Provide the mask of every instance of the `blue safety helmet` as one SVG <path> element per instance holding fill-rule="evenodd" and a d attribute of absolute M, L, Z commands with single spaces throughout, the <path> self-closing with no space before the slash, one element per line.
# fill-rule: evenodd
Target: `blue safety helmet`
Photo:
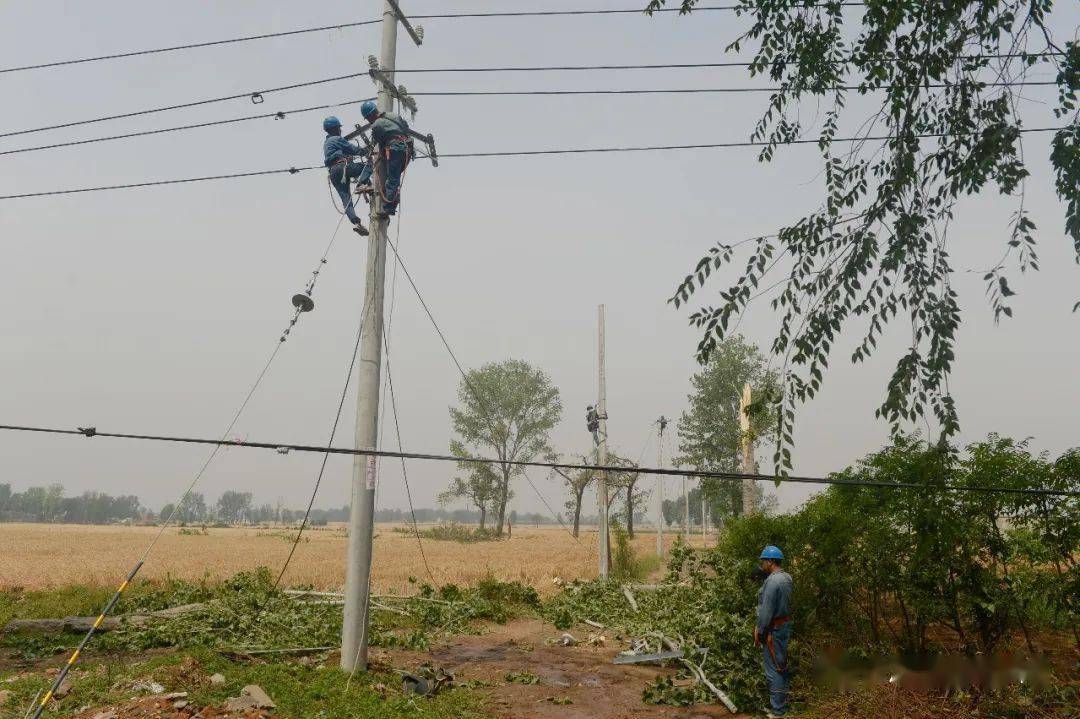
<path fill-rule="evenodd" d="M 777 546 L 773 545 L 767 545 L 761 553 L 759 559 L 764 560 L 764 559 L 775 560 L 783 560 L 784 558 L 783 554 Z"/>
<path fill-rule="evenodd" d="M 331 131 L 333 129 L 342 127 L 342 123 L 336 116 L 330 116 L 325 118 L 322 124 L 323 130 L 327 132 Z"/>
<path fill-rule="evenodd" d="M 368 118 L 377 113 L 377 103 L 371 100 L 369 100 L 362 103 L 361 108 L 361 112 L 364 118 Z"/>

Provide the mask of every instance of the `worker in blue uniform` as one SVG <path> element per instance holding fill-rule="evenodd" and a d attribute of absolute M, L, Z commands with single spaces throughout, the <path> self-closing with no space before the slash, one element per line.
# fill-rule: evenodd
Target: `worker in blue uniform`
<path fill-rule="evenodd" d="M 766 716 L 771 719 L 783 716 L 787 713 L 789 685 L 788 648 L 791 636 L 791 598 L 793 587 L 792 577 L 781 568 L 784 558 L 782 551 L 775 545 L 767 545 L 759 556 L 760 567 L 765 579 L 759 592 L 758 607 L 754 632 L 755 645 L 762 645 L 765 676 L 769 691 L 769 705 L 766 709 Z"/>
<path fill-rule="evenodd" d="M 402 177 L 412 154 L 408 123 L 395 113 L 379 111 L 374 101 L 365 101 L 360 108 L 364 117 L 371 125 L 372 138 L 385 162 L 384 182 L 381 189 L 382 199 L 382 211 L 378 214 L 385 219 L 395 214 L 400 200 Z"/>
<path fill-rule="evenodd" d="M 350 142 L 341 137 L 342 122 L 336 117 L 330 116 L 323 121 L 323 128 L 326 133 L 324 144 L 324 164 L 328 169 L 330 182 L 341 198 L 345 214 L 352 223 L 354 231 L 365 236 L 369 234 L 359 217 L 355 213 L 353 197 L 350 192 L 350 181 L 355 178 L 360 189 L 369 184 L 372 173 L 372 166 L 362 160 L 354 161 L 355 158 L 364 154 L 365 150 L 355 143 Z"/>

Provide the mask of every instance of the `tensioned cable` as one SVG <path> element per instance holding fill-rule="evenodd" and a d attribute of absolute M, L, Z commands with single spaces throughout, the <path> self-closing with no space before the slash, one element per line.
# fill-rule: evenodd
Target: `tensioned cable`
<path fill-rule="evenodd" d="M 779 92 L 785 88 L 778 87 L 762 87 L 758 88 L 695 88 L 556 90 L 490 91 L 438 91 L 409 93 L 414 97 L 501 97 L 530 96 L 616 96 L 694 94 L 769 93 Z M 341 102 L 246 116 L 242 117 L 92 138 L 0 151 L 1 156 L 86 145 L 239 123 L 272 118 L 280 120 L 292 115 L 347 106 L 375 98 L 368 97 Z M 983 88 L 1025 86 L 1057 86 L 1055 81 L 1005 81 L 992 83 L 968 83 Z M 929 89 L 964 86 L 960 84 L 932 84 L 918 86 Z M 858 86 L 842 86 L 829 89 L 834 90 L 854 91 L 862 89 Z"/>
<path fill-rule="evenodd" d="M 262 102 L 261 97 L 266 94 L 319 85 L 343 80 L 369 76 L 368 72 L 360 72 L 266 89 L 252 92 L 248 92 L 172 105 L 106 116 L 85 120 L 75 121 L 48 126 L 0 133 L 0 138 L 9 137 L 103 122 L 118 119 L 122 119 L 211 104 L 245 98 L 250 98 L 257 104 Z"/>
<path fill-rule="evenodd" d="M 390 343 L 390 335 L 396 302 L 397 269 L 400 266 L 396 263 L 391 286 L 391 303 L 389 315 L 382 334 L 385 353 L 387 376 L 387 387 L 390 397 L 395 429 L 399 451 L 403 451 L 399 417 L 392 379 Z M 401 459 L 402 475 L 414 533 L 425 568 L 433 585 L 438 585 L 427 560 L 417 521 L 405 460 Z M 404 211 L 404 203 L 400 203 L 398 213 L 398 220 L 396 224 L 396 233 L 395 254 L 397 251 L 396 246 L 400 245 L 401 229 Z M 385 404 L 382 411 L 385 418 Z M 383 435 L 380 431 L 380 442 Z"/>
<path fill-rule="evenodd" d="M 144 565 L 153 549 L 193 491 L 223 446 L 228 444 L 223 441 L 217 443 L 168 515 L 146 549 L 106 604 L 93 624 L 55 678 L 42 698 L 36 698 L 28 715 L 29 719 L 39 719 L 49 701 L 66 677 L 98 629 L 119 601 L 123 593 Z M 230 434 L 260 385 L 300 317 L 302 310 L 298 305 L 293 316 L 276 343 L 274 348 L 221 437 L 222 441 Z M 305 293 L 310 297 L 314 291 L 322 267 L 327 261 L 327 257 L 335 242 L 341 224 L 340 219 L 324 252 L 306 287 Z M 90 430 L 81 430 L 85 435 Z"/>
<path fill-rule="evenodd" d="M 36 128 L 0 133 L 0 138 L 15 136 L 140 116 L 246 98 L 258 103 L 262 101 L 262 96 L 266 94 L 312 86 L 369 75 L 366 71 L 362 72 L 255 91 L 124 113 Z M 518 66 L 496 67 L 395 69 L 394 73 L 465 73 L 563 71 L 595 71 L 708 68 L 748 68 L 752 63 L 744 61 L 712 63 L 676 63 L 575 66 Z M 985 58 L 990 59 L 1007 59 L 1013 55 L 962 56 L 969 59 Z M 1039 57 L 1043 54 L 1015 55 L 1015 57 Z M 409 93 L 421 97 L 424 93 Z M 1055 57 L 1058 53 L 1044 53 Z M 1011 81 L 1018 84 L 1023 81 Z M 840 87 L 831 89 L 846 89 Z"/>
<path fill-rule="evenodd" d="M 524 157 L 528 156 L 667 151 L 682 150 L 801 145 L 819 145 L 820 139 L 796 139 L 781 142 L 747 141 L 677 145 L 635 146 L 557 149 L 518 151 L 503 151 L 439 154 L 439 158 L 458 158 Z M 215 180 L 243 178 L 287 173 L 292 174 L 318 169 L 325 169 L 323 165 L 319 165 L 211 176 L 146 182 L 9 195 L 0 196 L 0 200 L 7 200 L 81 193 L 190 183 Z M 835 138 L 830 143 L 877 141 L 892 140 L 893 136 Z M 1016 132 L 1025 133 L 1057 132 L 1068 127 L 1019 128 Z M 978 133 L 926 133 L 912 136 L 921 139 L 959 136 Z"/>
<path fill-rule="evenodd" d="M 180 51 L 320 32 L 348 29 L 378 24 L 383 21 L 378 19 L 246 36 L 137 51 L 129 51 L 104 55 L 18 66 L 0 69 L 0 74 L 50 68 Z M 410 19 L 420 20 L 439 19 L 471 19 L 527 17 L 645 14 L 641 8 L 626 9 L 612 9 L 545 11 L 510 11 L 486 13 L 457 13 L 409 15 Z M 707 6 L 695 7 L 694 12 L 713 11 L 735 11 L 739 6 Z M 656 13 L 678 12 L 680 8 L 662 8 L 652 11 Z M 841 6 L 861 6 L 862 2 L 844 2 Z"/>
<path fill-rule="evenodd" d="M 465 384 L 484 410 L 488 424 L 493 429 L 492 413 L 483 399 L 472 383 L 437 322 L 402 259 L 395 245 L 387 239 L 387 244 L 393 251 L 397 263 L 400 267 L 439 337 L 459 372 Z M 541 493 L 527 473 L 523 470 L 522 475 L 538 497 L 548 510 L 557 520 L 562 527 L 581 545 L 580 539 L 573 534 L 563 521 L 560 513 L 556 512 Z M 506 461 L 507 466 L 514 463 Z"/>
<path fill-rule="evenodd" d="M 415 459 L 420 460 L 546 468 L 619 472 L 625 471 L 627 467 L 559 462 L 531 461 L 476 457 L 463 457 L 441 454 L 335 447 L 328 449 L 323 446 L 231 440 L 99 431 L 95 428 L 67 429 L 25 425 L 0 425 L 0 430 L 62 435 L 73 435 L 174 443 L 230 446 L 279 451 L 283 449 L 304 452 L 328 452 L 343 455 Z M 785 476 L 672 468 L 639 467 L 634 470 L 643 474 L 677 477 L 701 477 L 735 481 L 745 479 L 756 481 L 781 481 L 794 483 L 944 491 L 962 491 L 1071 497 L 1080 497 L 1080 491 L 1039 488 L 1018 488 L 991 486 L 941 485 L 867 480 L 850 480 L 828 477 Z"/>
<path fill-rule="evenodd" d="M 323 478 L 330 454 L 329 449 L 333 444 L 338 428 L 359 352 L 366 315 L 369 308 L 370 292 L 365 296 L 365 300 L 361 309 L 360 318 L 354 346 L 338 406 L 335 415 L 327 445 L 327 450 L 324 454 L 316 478 L 310 500 L 289 552 L 277 577 L 274 584 L 275 589 L 279 586 L 289 566 L 306 528 Z"/>

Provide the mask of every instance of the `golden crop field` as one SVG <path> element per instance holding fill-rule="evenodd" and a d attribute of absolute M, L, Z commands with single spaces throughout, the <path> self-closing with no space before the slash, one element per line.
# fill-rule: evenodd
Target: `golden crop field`
<path fill-rule="evenodd" d="M 42 588 L 74 584 L 115 585 L 125 576 L 159 529 L 152 527 L 60 525 L 0 523 L 0 588 Z M 583 531 L 579 542 L 559 527 L 531 528 L 514 528 L 511 540 L 469 543 L 423 539 L 423 548 L 437 583 L 470 584 L 489 575 L 501 580 L 520 580 L 546 593 L 555 588 L 552 579 L 590 578 L 596 576 L 595 531 Z M 139 575 L 143 578 L 221 579 L 240 571 L 268 565 L 276 575 L 288 554 L 295 531 L 288 528 L 209 528 L 206 534 L 182 534 L 180 528 L 168 528 Z M 310 584 L 322 590 L 343 587 L 346 539 L 343 527 L 308 529 L 290 565 L 284 584 L 296 586 Z M 409 576 L 429 582 L 415 537 L 381 524 L 377 529 L 374 547 L 373 582 L 376 592 L 410 592 Z M 639 557 L 654 552 L 655 534 L 641 532 L 633 542 Z"/>

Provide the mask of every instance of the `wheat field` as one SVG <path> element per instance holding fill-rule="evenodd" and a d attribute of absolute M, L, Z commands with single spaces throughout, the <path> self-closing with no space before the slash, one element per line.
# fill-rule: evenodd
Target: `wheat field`
<path fill-rule="evenodd" d="M 159 530 L 155 527 L 13 524 L 0 524 L 0 588 L 43 588 L 77 584 L 113 586 L 121 581 Z M 423 539 L 423 549 L 436 583 L 470 584 L 487 576 L 526 583 L 546 594 L 555 588 L 553 580 L 596 577 L 596 532 L 584 529 L 578 541 L 560 527 L 515 528 L 510 540 L 472 543 Z M 209 528 L 206 534 L 183 534 L 181 529 L 170 527 L 158 542 L 140 574 L 142 578 L 220 579 L 241 571 L 267 565 L 276 575 L 288 554 L 295 531 L 287 528 Z M 343 587 L 347 536 L 343 527 L 308 529 L 294 556 L 284 580 L 286 586 L 311 585 L 323 590 Z M 372 580 L 376 592 L 411 592 L 409 577 L 430 581 L 415 537 L 382 524 L 376 530 Z M 654 553 L 655 533 L 641 533 L 632 542 L 638 556 Z"/>

